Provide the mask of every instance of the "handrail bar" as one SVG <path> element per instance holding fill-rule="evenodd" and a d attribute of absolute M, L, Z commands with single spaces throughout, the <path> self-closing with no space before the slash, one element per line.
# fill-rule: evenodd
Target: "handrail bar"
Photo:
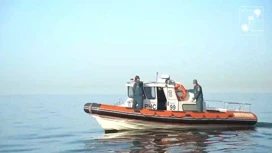
<path fill-rule="evenodd" d="M 227 109 L 229 108 L 229 105 L 238 105 L 238 107 L 234 110 L 244 111 L 249 110 L 247 111 L 251 111 L 251 104 L 249 103 L 233 102 L 229 101 L 212 100 L 205 100 L 205 102 L 211 102 L 222 103 L 224 104 L 224 108 Z"/>
<path fill-rule="evenodd" d="M 207 102 L 205 101 L 210 102 L 208 101 L 213 102 L 220 102 L 232 104 L 238 104 L 251 105 L 250 103 L 237 102 L 227 101 L 213 100 L 205 100 L 203 101 Z"/>

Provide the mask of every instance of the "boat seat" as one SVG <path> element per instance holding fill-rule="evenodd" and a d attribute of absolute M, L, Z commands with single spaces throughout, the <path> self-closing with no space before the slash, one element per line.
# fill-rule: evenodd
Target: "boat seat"
<path fill-rule="evenodd" d="M 180 106 L 181 106 L 183 111 L 197 111 L 197 108 L 196 103 L 192 102 L 180 102 Z M 204 112 L 208 110 L 206 108 L 206 104 L 204 101 L 203 106 L 203 110 Z M 180 108 L 179 110 L 181 110 Z"/>

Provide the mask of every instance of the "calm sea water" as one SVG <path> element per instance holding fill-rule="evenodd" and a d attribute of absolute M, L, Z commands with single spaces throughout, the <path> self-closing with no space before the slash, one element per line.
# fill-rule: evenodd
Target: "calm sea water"
<path fill-rule="evenodd" d="M 0 152 L 8 153 L 13 152 L 49 153 L 90 152 L 166 152 L 172 153 L 183 152 L 258 152 L 271 152 L 272 148 L 272 94 L 206 94 L 204 99 L 247 102 L 252 104 L 252 110 L 259 118 L 259 122 L 254 129 L 234 130 L 194 130 L 172 131 L 173 130 L 161 131 L 125 132 L 117 133 L 105 134 L 104 131 L 95 120 L 83 111 L 83 105 L 88 102 L 99 102 L 113 104 L 117 102 L 119 97 L 125 100 L 124 96 L 117 96 L 70 95 L 54 96 L 50 95 L 12 96 L 0 96 Z"/>

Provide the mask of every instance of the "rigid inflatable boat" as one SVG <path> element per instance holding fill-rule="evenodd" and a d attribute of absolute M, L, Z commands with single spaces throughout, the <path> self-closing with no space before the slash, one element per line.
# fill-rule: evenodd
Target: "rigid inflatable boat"
<path fill-rule="evenodd" d="M 120 103 L 113 105 L 94 103 L 86 103 L 84 106 L 84 111 L 93 116 L 105 131 L 141 130 L 152 129 L 164 129 L 197 128 L 214 128 L 253 127 L 257 122 L 257 116 L 250 111 L 251 104 L 234 102 L 222 102 L 225 106 L 222 108 L 208 106 L 208 101 L 204 101 L 204 112 L 197 112 L 196 103 L 192 100 L 194 95 L 194 94 L 186 90 L 183 85 L 172 80 L 170 80 L 170 75 L 162 75 L 157 81 L 144 83 L 144 108 L 136 112 L 132 107 L 133 97 L 133 92 L 132 88 L 134 83 L 133 81 L 127 83 L 128 97 L 124 103 Z"/>

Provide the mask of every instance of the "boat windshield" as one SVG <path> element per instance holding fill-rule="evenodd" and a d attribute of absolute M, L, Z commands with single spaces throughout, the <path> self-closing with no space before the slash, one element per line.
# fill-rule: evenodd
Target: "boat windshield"
<path fill-rule="evenodd" d="M 155 91 L 155 87 L 144 87 L 144 89 L 147 99 L 155 99 L 156 97 Z"/>
<path fill-rule="evenodd" d="M 144 100 L 145 98 L 150 99 L 156 99 L 156 94 L 155 87 L 144 87 L 144 94 L 145 92 Z M 129 86 L 128 89 L 128 96 L 129 98 L 133 98 L 133 87 Z"/>
<path fill-rule="evenodd" d="M 128 90 L 128 96 L 129 98 L 133 98 L 133 87 L 130 87 L 129 85 Z"/>

